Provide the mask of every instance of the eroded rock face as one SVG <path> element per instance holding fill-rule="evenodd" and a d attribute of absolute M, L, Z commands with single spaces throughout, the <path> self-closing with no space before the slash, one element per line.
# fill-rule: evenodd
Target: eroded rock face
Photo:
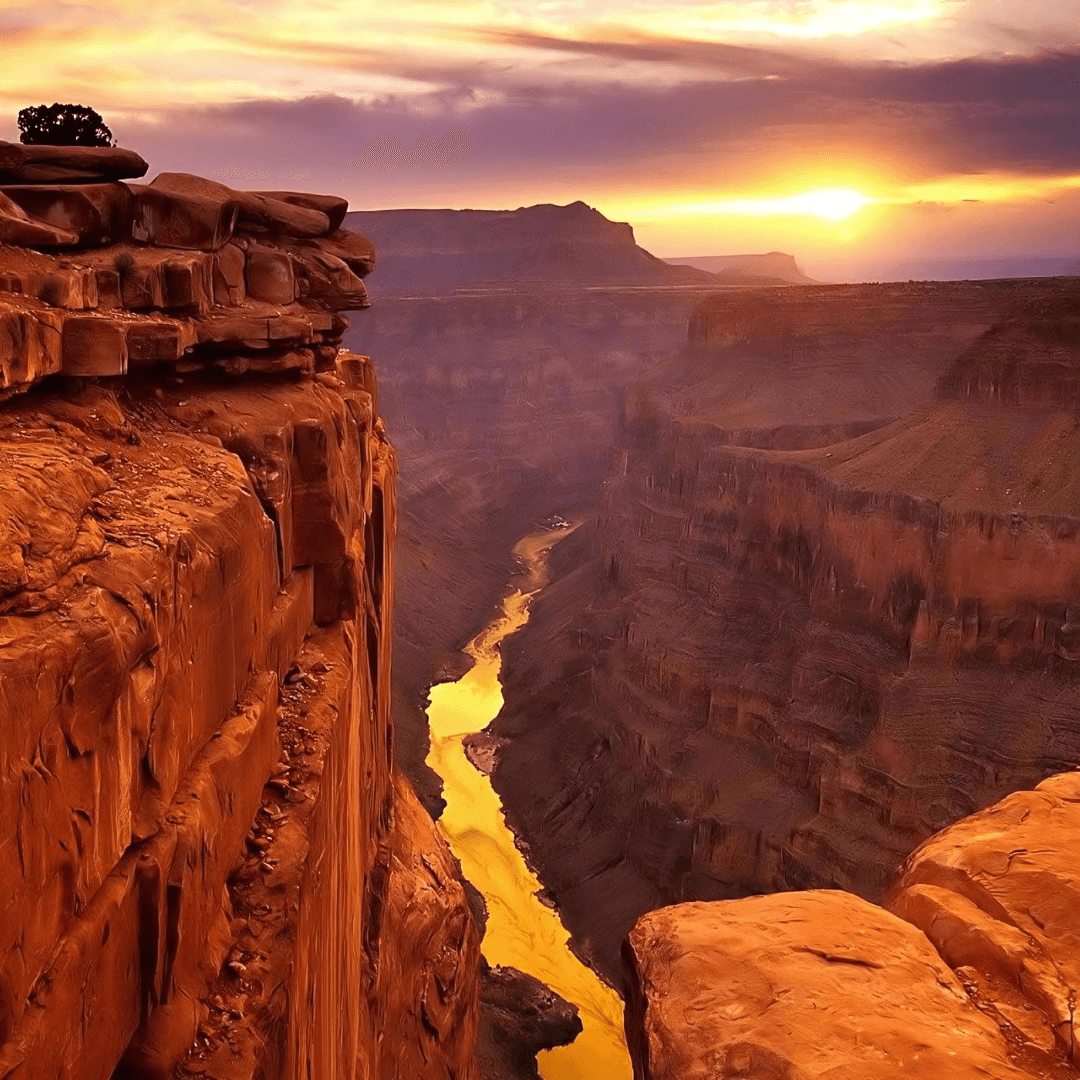
<path fill-rule="evenodd" d="M 848 893 L 824 891 L 780 894 L 712 904 L 692 903 L 656 911 L 639 920 L 623 949 L 628 988 L 627 1026 L 636 1080 L 815 1080 L 826 1077 L 859 1077 L 875 1080 L 917 1076 L 922 1080 L 1023 1080 L 1030 1075 L 1014 1065 L 998 1028 L 977 1010 L 954 975 L 917 928 Z"/>
<path fill-rule="evenodd" d="M 372 1074 L 383 1080 L 414 1077 L 418 1080 L 442 1080 L 449 1076 L 472 1080 L 478 1075 L 474 1053 L 478 1031 L 481 980 L 476 977 L 482 966 L 479 936 L 461 880 L 461 870 L 404 776 L 395 774 L 394 826 L 390 839 L 389 885 L 378 959 L 376 1029 L 381 1034 L 378 1071 Z"/>
<path fill-rule="evenodd" d="M 9 401 L 0 409 L 0 953 L 0 1075 L 51 1078 L 388 1076 L 394 1041 L 431 1022 L 423 1075 L 471 1077 L 479 980 L 477 936 L 448 852 L 393 771 L 389 684 L 396 460 L 377 410 L 374 372 L 368 358 L 339 350 L 344 308 L 365 303 L 359 278 L 338 266 L 317 297 L 304 290 L 304 269 L 341 207 L 325 197 L 242 198 L 180 182 L 166 195 L 242 208 L 253 231 L 232 231 L 243 215 L 230 208 L 191 250 L 139 245 L 133 232 L 120 244 L 52 255 L 0 248 L 0 382 Z M 89 204 L 86 184 L 40 185 L 22 202 L 46 217 Z M 308 237 L 299 256 L 275 247 L 278 230 Z M 334 251 L 371 252 L 365 240 L 337 235 Z M 180 214 L 167 227 L 199 229 Z"/>
<path fill-rule="evenodd" d="M 891 910 L 923 930 L 940 954 L 965 982 L 976 1003 L 1005 1030 L 1054 1059 L 1080 1060 L 1075 1004 L 1080 983 L 1077 943 L 1080 938 L 1080 866 L 1076 857 L 1080 835 L 1080 773 L 1060 774 L 959 822 L 925 843 L 906 861 L 886 903 Z"/>

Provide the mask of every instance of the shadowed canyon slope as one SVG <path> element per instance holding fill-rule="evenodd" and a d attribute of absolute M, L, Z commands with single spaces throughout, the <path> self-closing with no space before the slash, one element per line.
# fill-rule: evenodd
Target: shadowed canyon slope
<path fill-rule="evenodd" d="M 596 289 L 552 285 L 534 289 L 490 288 L 416 296 L 383 296 L 348 335 L 350 345 L 380 357 L 380 407 L 400 452 L 400 524 L 397 547 L 398 595 L 395 638 L 394 685 L 398 757 L 428 807 L 438 806 L 437 781 L 423 764 L 427 751 L 427 725 L 422 706 L 431 683 L 461 669 L 460 649 L 492 618 L 515 567 L 511 548 L 540 519 L 557 512 L 569 517 L 594 514 L 628 384 L 685 340 L 687 316 L 709 291 L 692 288 L 652 291 L 633 288 Z"/>
<path fill-rule="evenodd" d="M 504 740 L 493 779 L 580 946 L 613 974 L 620 940 L 640 914 L 663 904 L 802 887 L 837 887 L 877 899 L 904 857 L 937 828 L 1080 760 L 1076 634 L 1079 579 L 1076 281 L 1063 281 L 813 288 L 728 294 L 708 302 L 690 322 L 691 344 L 629 393 L 624 429 L 591 539 L 584 530 L 555 555 L 556 580 L 538 600 L 529 626 L 506 644 L 507 704 L 493 731 Z"/>

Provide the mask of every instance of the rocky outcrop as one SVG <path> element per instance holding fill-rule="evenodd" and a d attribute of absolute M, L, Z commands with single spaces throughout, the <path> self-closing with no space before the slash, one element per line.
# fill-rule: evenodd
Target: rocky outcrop
<path fill-rule="evenodd" d="M 1080 1066 L 1080 1047 L 1075 1009 L 1080 980 L 1075 944 L 1080 933 L 1079 877 L 1076 856 L 1077 835 L 1080 828 L 1080 774 L 1073 772 L 1050 777 L 1031 791 L 1017 792 L 992 807 L 963 820 L 923 844 L 904 864 L 886 902 L 889 909 L 920 928 L 963 982 L 975 1003 L 1007 1034 L 1052 1059 L 1064 1059 Z"/>
<path fill-rule="evenodd" d="M 774 1080 L 811 1080 L 832 1076 L 858 1076 L 873 1080 L 916 1076 L 923 1080 L 1025 1080 L 1030 1076 L 1010 1061 L 1009 1048 L 997 1027 L 974 1007 L 959 981 L 918 929 L 877 907 L 843 892 L 822 891 L 779 894 L 713 904 L 690 903 L 644 915 L 630 934 L 624 952 L 628 985 L 627 1027 L 637 1080 L 733 1080 L 738 1077 Z"/>
<path fill-rule="evenodd" d="M 624 443 L 604 491 L 593 544 L 584 530 L 553 562 L 578 553 L 537 600 L 528 626 L 506 644 L 506 706 L 493 731 L 503 741 L 492 778 L 580 947 L 614 976 L 619 939 L 645 910 L 686 900 L 716 900 L 790 888 L 841 888 L 877 901 L 904 857 L 937 829 L 1080 760 L 1074 632 L 1080 573 L 1075 417 L 1064 396 L 1068 333 L 1018 380 L 1037 400 L 955 392 L 942 401 L 938 384 L 977 386 L 953 376 L 956 357 L 979 355 L 1002 334 L 985 326 L 1039 318 L 1035 301 L 1067 320 L 1070 283 L 766 290 L 712 301 L 691 324 L 713 346 L 688 348 L 629 395 Z M 872 429 L 852 439 L 844 427 L 857 422 Z M 917 411 L 888 424 L 907 399 Z M 1033 325 L 1024 334 L 1041 341 L 1054 335 Z"/>
<path fill-rule="evenodd" d="M 347 323 L 337 312 L 368 305 L 362 278 L 374 267 L 373 248 L 364 238 L 337 228 L 345 212 L 341 200 L 289 192 L 245 193 L 187 174 L 163 173 L 147 185 L 108 181 L 0 183 L 0 240 L 21 249 L 5 251 L 0 274 L 0 398 L 20 392 L 49 375 L 107 376 L 165 364 L 182 373 L 212 367 L 231 373 L 329 369 Z M 52 147 L 90 154 L 103 172 L 137 173 L 124 150 Z"/>
<path fill-rule="evenodd" d="M 486 966 L 480 954 L 479 937 L 457 863 L 406 779 L 395 773 L 395 819 L 390 841 L 389 885 L 380 936 L 376 987 L 378 1007 L 374 1022 L 379 1044 L 378 1070 L 370 1074 L 383 1080 L 443 1080 L 448 1077 L 478 1077 L 476 1058 L 481 994 L 486 982 Z"/>
<path fill-rule="evenodd" d="M 345 209 L 338 199 L 289 193 L 251 195 L 191 177 L 165 176 L 146 186 L 17 172 L 25 164 L 121 174 L 133 169 L 128 153 L 14 158 L 4 192 L 29 223 L 61 238 L 0 249 L 1 381 L 8 399 L 0 413 L 0 930 L 0 1076 L 46 1078 L 392 1076 L 406 1048 L 426 1056 L 409 1075 L 472 1077 L 479 980 L 477 934 L 448 852 L 393 771 L 389 685 L 396 460 L 378 413 L 374 372 L 368 358 L 339 350 L 344 309 L 366 304 L 359 275 L 374 263 L 366 240 L 334 229 Z"/>
<path fill-rule="evenodd" d="M 540 1080 L 536 1055 L 541 1051 L 569 1045 L 584 1030 L 576 1008 L 538 980 L 514 968 L 499 966 L 493 968 L 484 963 L 481 984 L 481 1025 L 477 1054 L 482 1080 Z"/>
<path fill-rule="evenodd" d="M 889 912 L 841 891 L 794 892 L 711 904 L 689 903 L 653 912 L 637 922 L 624 947 L 628 1035 L 638 1080 L 686 1080 L 748 1076 L 798 1080 L 835 1075 L 1067 1079 L 1079 1075 L 1075 1022 L 1077 922 L 1075 840 L 1080 821 L 1080 773 L 1060 774 L 958 823 L 923 844 L 908 860 L 890 891 Z"/>

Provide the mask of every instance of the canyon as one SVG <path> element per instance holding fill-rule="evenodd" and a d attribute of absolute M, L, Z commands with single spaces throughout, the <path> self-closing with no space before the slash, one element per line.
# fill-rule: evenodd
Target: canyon
<path fill-rule="evenodd" d="M 429 1080 L 525 1080 L 633 1068 L 635 1080 L 926 1076 L 1061 1080 L 1076 1076 L 1078 776 L 1080 284 L 1075 279 L 737 288 L 700 268 L 667 266 L 583 203 L 508 211 L 347 211 L 344 199 L 302 192 L 243 192 L 184 172 L 157 175 L 131 150 L 0 146 L 0 805 L 0 1077 Z M 795 262 L 774 252 L 758 265 L 791 278 Z"/>
<path fill-rule="evenodd" d="M 595 519 L 553 553 L 554 581 L 538 599 L 528 626 L 505 644 L 506 707 L 490 730 L 500 746 L 492 776 L 508 815 L 583 954 L 616 981 L 622 940 L 642 914 L 670 903 L 728 899 L 787 889 L 834 888 L 878 901 L 902 860 L 933 831 L 1080 761 L 1073 635 L 1076 615 L 1076 281 L 1045 281 L 805 288 L 728 293 L 707 300 L 690 319 L 687 344 L 628 390 L 620 440 Z"/>

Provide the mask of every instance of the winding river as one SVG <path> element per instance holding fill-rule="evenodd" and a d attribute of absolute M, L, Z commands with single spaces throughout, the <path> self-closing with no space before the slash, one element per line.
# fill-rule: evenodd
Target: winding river
<path fill-rule="evenodd" d="M 567 933 L 556 913 L 536 897 L 542 885 L 528 867 L 503 817 L 501 802 L 486 776 L 470 763 L 463 748 L 463 738 L 484 728 L 502 708 L 500 643 L 527 622 L 531 600 L 546 582 L 548 550 L 568 533 L 564 530 L 531 534 L 513 549 L 525 568 L 522 583 L 504 601 L 499 615 L 464 650 L 476 663 L 460 680 L 432 687 L 428 712 L 432 748 L 426 762 L 443 778 L 446 806 L 439 823 L 465 874 L 484 896 L 490 913 L 482 949 L 490 964 L 512 966 L 537 978 L 579 1007 L 584 1029 L 572 1045 L 539 1054 L 539 1068 L 544 1080 L 630 1080 L 632 1071 L 623 1035 L 621 998 L 569 950 Z"/>

